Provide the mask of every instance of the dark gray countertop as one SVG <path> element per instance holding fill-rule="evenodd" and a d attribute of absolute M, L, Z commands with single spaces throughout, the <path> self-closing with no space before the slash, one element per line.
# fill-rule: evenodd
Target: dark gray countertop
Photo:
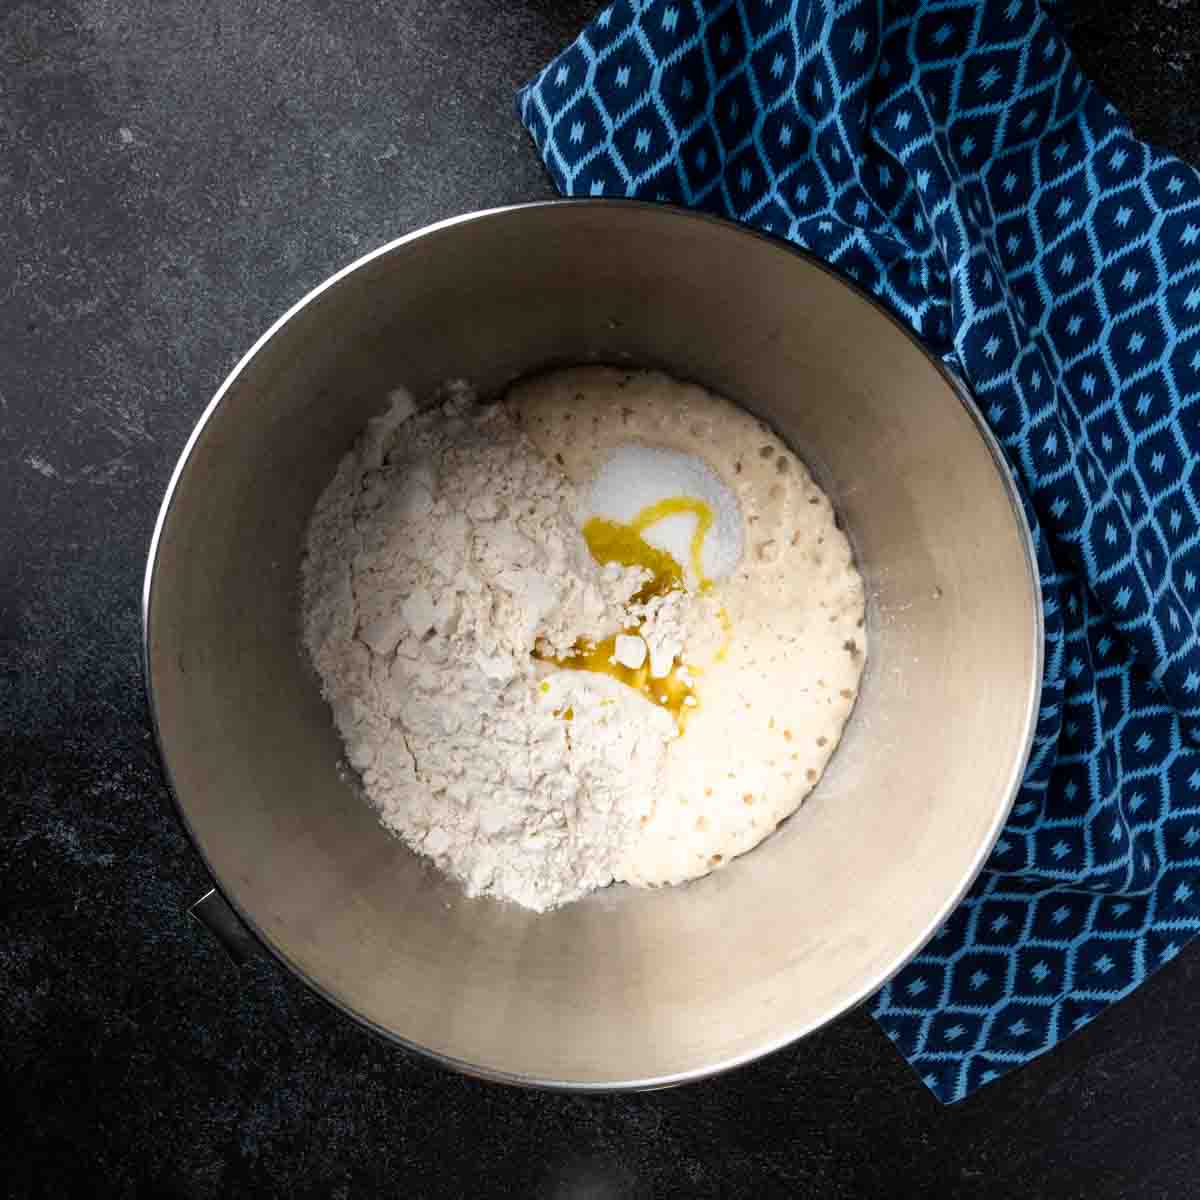
<path fill-rule="evenodd" d="M 68 0 L 5 0 L 0 6 L 0 601 L 0 1082 L 17 1103 L 0 1136 L 0 1183 L 9 1196 L 484 1196 L 615 1197 L 656 1195 L 1190 1197 L 1200 1192 L 1200 1046 L 1195 1035 L 1200 949 L 1194 945 L 1138 992 L 1045 1058 L 950 1110 L 936 1104 L 867 1016 L 856 1012 L 796 1047 L 717 1081 L 650 1095 L 590 1099 L 526 1093 L 461 1078 L 387 1047 L 330 1010 L 269 960 L 234 972 L 184 910 L 208 885 L 201 866 L 167 808 L 138 673 L 139 591 L 144 556 L 159 497 L 190 428 L 225 373 L 274 316 L 340 265 L 406 230 L 460 211 L 551 194 L 512 108 L 512 92 L 599 7 L 593 0 Z M 1059 17 L 1085 66 L 1143 133 L 1200 162 L 1200 4 L 1195 0 L 1080 3 Z"/>

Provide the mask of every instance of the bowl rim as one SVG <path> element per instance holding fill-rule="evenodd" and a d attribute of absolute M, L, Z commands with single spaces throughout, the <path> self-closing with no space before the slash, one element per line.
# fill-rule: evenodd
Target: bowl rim
<path fill-rule="evenodd" d="M 1012 810 L 1032 751 L 1037 726 L 1045 663 L 1044 609 L 1036 547 L 1013 472 L 964 380 L 933 352 L 897 314 L 855 280 L 800 246 L 740 223 L 672 204 L 619 198 L 559 198 L 510 204 L 468 212 L 431 223 L 384 243 L 345 265 L 311 289 L 268 326 L 228 373 L 200 415 L 172 470 L 150 539 L 141 597 L 141 646 L 142 674 L 157 754 L 174 813 L 212 881 L 212 887 L 263 950 L 335 1010 L 391 1044 L 419 1054 L 464 1075 L 493 1082 L 547 1091 L 599 1094 L 656 1090 L 711 1078 L 758 1060 L 797 1042 L 859 1006 L 909 964 L 943 924 L 976 881 Z M 545 1078 L 482 1066 L 424 1046 L 376 1022 L 343 1001 L 280 950 L 230 894 L 203 849 L 178 794 L 160 728 L 151 660 L 154 587 L 159 549 L 186 466 L 205 429 L 245 369 L 258 354 L 297 314 L 354 272 L 421 239 L 461 225 L 504 217 L 515 212 L 568 207 L 639 210 L 671 220 L 686 220 L 711 225 L 728 235 L 756 240 L 802 259 L 848 288 L 897 328 L 953 390 L 988 450 L 1009 501 L 1025 557 L 1027 578 L 1032 591 L 1033 669 L 1020 752 L 1013 757 L 1004 800 L 959 883 L 924 928 L 895 957 L 889 965 L 829 1011 L 754 1048 L 715 1063 L 666 1075 L 595 1082 Z"/>

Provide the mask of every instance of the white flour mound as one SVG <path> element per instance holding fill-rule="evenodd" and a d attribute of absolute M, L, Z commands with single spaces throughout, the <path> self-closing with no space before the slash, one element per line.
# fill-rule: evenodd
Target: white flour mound
<path fill-rule="evenodd" d="M 303 636 L 352 764 L 385 825 L 464 884 L 469 895 L 490 894 L 542 911 L 610 883 L 653 799 L 667 745 L 678 736 L 671 715 L 612 678 L 582 671 L 552 671 L 532 656 L 536 643 L 561 656 L 581 638 L 598 640 L 628 625 L 630 598 L 647 576 L 640 568 L 598 567 L 586 549 L 575 488 L 522 434 L 504 406 L 480 406 L 465 385 L 456 385 L 438 408 L 418 414 L 408 393 L 396 392 L 389 412 L 371 422 L 320 498 L 310 524 L 303 574 Z"/>

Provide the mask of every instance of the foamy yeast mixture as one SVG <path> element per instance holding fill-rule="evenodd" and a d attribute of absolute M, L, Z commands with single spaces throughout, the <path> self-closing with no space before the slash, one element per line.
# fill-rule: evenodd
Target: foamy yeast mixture
<path fill-rule="evenodd" d="M 829 501 L 794 454 L 765 425 L 717 395 L 658 373 L 585 366 L 551 373 L 515 385 L 506 401 L 525 433 L 548 460 L 558 464 L 580 493 L 584 536 L 595 558 L 646 568 L 652 576 L 641 594 L 649 635 L 641 638 L 635 626 L 571 658 L 543 655 L 548 699 L 580 669 L 609 674 L 642 692 L 644 704 L 672 711 L 681 735 L 668 742 L 656 791 L 614 871 L 615 878 L 643 885 L 674 883 L 701 876 L 756 845 L 796 809 L 820 777 L 839 739 L 856 695 L 866 654 L 863 585 Z"/>

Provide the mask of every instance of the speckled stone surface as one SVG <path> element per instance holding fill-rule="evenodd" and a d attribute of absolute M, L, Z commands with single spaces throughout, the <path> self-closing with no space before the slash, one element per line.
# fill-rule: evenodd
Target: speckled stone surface
<path fill-rule="evenodd" d="M 748 1196 L 1194 1197 L 1200 1190 L 1200 1044 L 1195 1036 L 1200 952 L 1194 945 L 1135 995 L 1045 1058 L 950 1110 L 939 1107 L 861 1012 L 766 1061 L 707 1084 L 644 1096 L 577 1098 L 521 1092 L 460 1078 L 382 1044 L 328 1008 L 267 959 L 235 972 L 185 909 L 208 886 L 201 866 L 170 814 L 152 743 L 138 670 L 139 593 L 144 556 L 160 495 L 189 430 L 221 378 L 274 316 L 340 265 L 402 232 L 455 212 L 550 194 L 511 107 L 512 92 L 598 8 L 594 0 L 79 0 L 0 2 L 0 942 L 0 1090 L 15 1103 L 0 1130 L 0 1192 L 9 1196 L 567 1197 Z M 1200 162 L 1200 4 L 1193 0 L 1062 4 L 1059 18 L 1085 66 L 1146 136 Z"/>

